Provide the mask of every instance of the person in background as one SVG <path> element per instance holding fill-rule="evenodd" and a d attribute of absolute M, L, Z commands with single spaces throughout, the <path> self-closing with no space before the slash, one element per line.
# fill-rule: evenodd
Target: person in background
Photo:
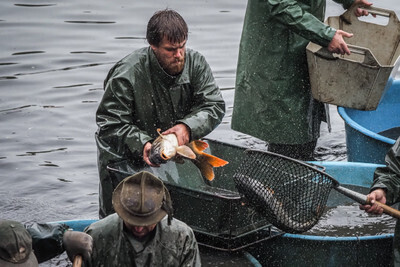
<path fill-rule="evenodd" d="M 332 28 L 322 22 L 325 15 L 326 0 L 276 0 L 254 1 L 248 1 L 240 44 L 236 78 L 235 93 L 232 120 L 232 129 L 257 137 L 269 143 L 268 150 L 273 152 L 302 160 L 314 160 L 314 152 L 320 133 L 320 124 L 324 117 L 325 113 L 323 104 L 313 99 L 311 93 L 306 53 L 306 45 L 311 41 L 327 48 L 332 52 L 340 54 L 351 54 L 343 38 L 350 38 L 353 34 Z M 360 5 L 371 6 L 367 0 L 335 0 L 335 2 L 342 3 L 344 8 L 348 8 L 352 5 Z M 356 16 L 369 15 L 366 10 L 356 8 Z"/>
<path fill-rule="evenodd" d="M 370 189 L 370 192 L 367 197 L 371 200 L 371 205 L 360 205 L 360 209 L 372 214 L 378 214 L 380 215 L 384 212 L 382 208 L 373 202 L 378 201 L 389 206 L 400 202 L 400 136 L 390 149 L 385 157 L 386 166 L 377 168 L 374 173 L 374 179 Z M 395 231 L 393 244 L 394 266 L 400 266 L 400 222 L 397 220 Z"/>
<path fill-rule="evenodd" d="M 124 160 L 128 160 L 136 165 L 158 167 L 149 161 L 149 155 L 152 141 L 158 136 L 157 129 L 161 129 L 163 134 L 176 134 L 179 145 L 187 144 L 192 140 L 200 139 L 208 134 L 220 124 L 225 113 L 225 104 L 219 88 L 216 83 L 209 65 L 201 54 L 186 47 L 188 36 L 188 26 L 182 17 L 175 11 L 168 9 L 156 12 L 150 19 L 147 26 L 146 38 L 150 46 L 139 49 L 122 59 L 111 68 L 104 82 L 105 91 L 96 113 L 96 120 L 98 129 L 95 135 L 98 151 L 98 165 L 100 180 L 99 198 L 100 206 L 99 214 L 101 219 L 114 212 L 111 201 L 112 192 L 119 181 L 113 183 L 111 176 L 107 169 L 109 164 Z"/>
<path fill-rule="evenodd" d="M 92 224 L 84 230 L 93 237 L 94 245 L 90 265 L 95 266 L 129 267 L 134 266 L 200 266 L 200 258 L 198 246 L 192 229 L 181 221 L 172 218 L 173 214 L 172 204 L 168 190 L 160 179 L 148 172 L 142 171 L 121 181 L 114 191 L 112 201 L 116 212 Z"/>
<path fill-rule="evenodd" d="M 26 228 L 22 223 L 11 220 L 0 220 L 0 266 L 5 267 L 21 266 L 26 267 L 34 266 L 37 267 L 39 263 L 44 262 L 66 251 L 70 260 L 73 261 L 76 255 L 81 255 L 85 260 L 89 260 L 92 250 L 93 245 L 91 236 L 82 232 L 72 231 L 68 230 L 68 226 L 61 224 L 40 224 L 36 223 Z"/>

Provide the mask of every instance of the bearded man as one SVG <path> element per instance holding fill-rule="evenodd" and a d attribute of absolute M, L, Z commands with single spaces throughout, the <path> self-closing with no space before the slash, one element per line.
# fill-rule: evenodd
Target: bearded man
<path fill-rule="evenodd" d="M 185 47 L 188 39 L 188 27 L 183 18 L 175 11 L 167 9 L 155 13 L 148 22 L 146 38 L 150 46 L 139 49 L 124 58 L 113 66 L 104 82 L 105 92 L 97 110 L 96 117 L 98 128 L 95 136 L 98 149 L 98 165 L 100 177 L 100 219 L 114 212 L 111 201 L 114 186 L 107 168 L 109 164 L 128 159 L 137 166 L 156 166 L 148 160 L 152 142 L 158 135 L 157 128 L 163 129 L 162 134 L 176 134 L 179 145 L 187 144 L 192 140 L 200 139 L 208 134 L 220 124 L 225 113 L 225 104 L 219 88 L 216 83 L 209 65 L 201 54 Z"/>

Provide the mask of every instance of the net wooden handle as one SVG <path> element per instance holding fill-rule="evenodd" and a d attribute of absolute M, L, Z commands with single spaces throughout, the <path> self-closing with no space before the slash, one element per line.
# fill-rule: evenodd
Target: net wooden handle
<path fill-rule="evenodd" d="M 374 204 L 375 204 L 382 208 L 384 212 L 385 213 L 394 217 L 398 219 L 400 219 L 400 211 L 389 206 L 378 201 L 375 201 Z M 369 199 L 367 197 L 367 203 L 368 203 L 372 205 Z"/>
<path fill-rule="evenodd" d="M 74 257 L 73 266 L 74 267 L 81 267 L 82 263 L 82 257 L 81 255 L 77 255 Z"/>

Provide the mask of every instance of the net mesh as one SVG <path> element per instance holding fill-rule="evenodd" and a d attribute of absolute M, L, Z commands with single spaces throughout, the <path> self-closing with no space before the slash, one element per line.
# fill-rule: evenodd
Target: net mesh
<path fill-rule="evenodd" d="M 267 220 L 276 227 L 286 232 L 293 233 L 299 233 L 307 231 L 315 225 L 323 214 L 329 194 L 335 181 L 316 168 L 302 162 L 293 159 L 269 152 L 254 150 L 245 150 L 244 159 L 234 176 L 235 183 L 238 190 L 256 210 L 266 216 Z"/>

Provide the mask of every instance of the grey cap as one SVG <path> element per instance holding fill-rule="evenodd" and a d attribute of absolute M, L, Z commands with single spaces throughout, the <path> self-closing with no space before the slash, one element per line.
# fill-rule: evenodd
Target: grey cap
<path fill-rule="evenodd" d="M 33 252 L 32 247 L 32 239 L 30 235 L 26 229 L 25 229 L 24 225 L 18 222 L 10 220 L 0 220 L 0 266 L 5 267 L 13 267 L 17 266 L 24 267 L 38 267 L 38 262 Z"/>

